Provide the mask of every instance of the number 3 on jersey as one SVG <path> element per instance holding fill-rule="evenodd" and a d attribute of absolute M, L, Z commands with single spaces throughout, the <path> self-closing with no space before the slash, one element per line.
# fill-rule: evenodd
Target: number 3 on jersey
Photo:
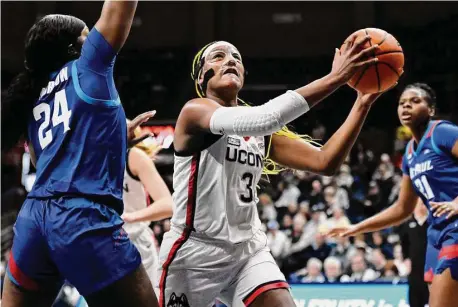
<path fill-rule="evenodd" d="M 44 117 L 43 123 L 39 126 L 38 133 L 38 137 L 41 148 L 43 149 L 51 143 L 53 139 L 53 137 L 51 129 L 48 129 L 50 122 L 51 106 L 47 103 L 42 103 L 34 107 L 33 111 L 34 119 L 37 121 Z M 68 105 L 65 91 L 64 89 L 59 91 L 55 94 L 54 103 L 54 108 L 52 118 L 52 126 L 55 127 L 62 123 L 64 126 L 64 133 L 70 130 L 69 122 L 72 112 L 68 109 Z"/>
<path fill-rule="evenodd" d="M 240 195 L 241 202 L 242 201 L 246 203 L 250 203 L 254 200 L 253 181 L 254 177 L 253 174 L 247 172 L 243 174 L 241 178 L 242 180 L 246 185 L 246 191 L 245 193 Z"/>
<path fill-rule="evenodd" d="M 418 189 L 424 196 L 426 199 L 430 200 L 434 198 L 434 194 L 428 182 L 426 177 L 423 175 L 419 178 L 415 179 L 415 181 L 414 182 Z"/>

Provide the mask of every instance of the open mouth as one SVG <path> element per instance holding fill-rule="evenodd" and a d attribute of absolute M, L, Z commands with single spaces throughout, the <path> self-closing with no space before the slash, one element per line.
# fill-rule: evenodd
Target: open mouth
<path fill-rule="evenodd" d="M 233 68 L 229 68 L 225 70 L 223 74 L 223 75 L 228 74 L 233 74 L 237 76 L 238 78 L 239 76 L 239 74 L 237 70 Z"/>
<path fill-rule="evenodd" d="M 407 120 L 411 119 L 412 116 L 410 112 L 402 112 L 401 117 L 402 120 Z"/>

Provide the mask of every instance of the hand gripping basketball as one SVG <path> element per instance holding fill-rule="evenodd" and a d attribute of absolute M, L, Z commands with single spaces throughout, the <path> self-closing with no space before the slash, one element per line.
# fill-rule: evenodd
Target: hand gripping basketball
<path fill-rule="evenodd" d="M 386 91 L 396 84 L 403 73 L 404 61 L 404 54 L 401 46 L 394 36 L 381 29 L 373 28 L 366 28 L 357 31 L 351 35 L 343 44 L 340 51 L 345 50 L 348 46 L 348 42 L 356 36 L 359 38 L 370 36 L 370 40 L 366 40 L 364 44 L 357 48 L 361 48 L 362 53 L 364 48 L 368 49 L 371 46 L 379 46 L 372 52 L 364 53 L 363 58 L 368 59 L 373 59 L 377 58 L 379 60 L 359 68 L 348 81 L 349 86 L 363 93 L 378 93 Z"/>
<path fill-rule="evenodd" d="M 370 35 L 359 37 L 355 34 L 350 36 L 348 40 L 344 44 L 343 48 L 340 50 L 336 48 L 332 68 L 331 73 L 335 75 L 342 84 L 346 84 L 359 69 L 365 66 L 376 63 L 379 60 L 375 57 L 369 58 L 369 55 L 374 53 L 378 46 L 377 44 L 364 48 L 363 46 L 371 39 Z"/>

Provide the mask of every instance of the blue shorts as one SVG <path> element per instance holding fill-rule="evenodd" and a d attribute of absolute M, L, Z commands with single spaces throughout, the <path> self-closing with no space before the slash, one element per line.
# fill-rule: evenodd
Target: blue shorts
<path fill-rule="evenodd" d="M 452 278 L 458 281 L 458 224 L 454 227 L 446 230 L 440 235 L 439 241 L 439 245 L 433 244 L 429 242 L 428 243 L 425 262 L 425 282 L 432 282 L 433 276 L 440 274 L 449 268 L 450 270 Z"/>
<path fill-rule="evenodd" d="M 11 255 L 8 264 L 7 274 L 12 282 L 19 286 L 28 290 L 38 290 L 51 287 L 59 288 L 65 279 L 75 286 L 82 295 L 88 295 L 100 290 L 123 277 L 139 267 L 141 260 L 139 252 L 131 242 L 122 227 L 123 221 L 115 210 L 103 205 L 84 198 L 62 198 L 52 199 L 28 199 L 24 202 L 14 227 L 14 237 Z"/>
<path fill-rule="evenodd" d="M 424 275 L 424 281 L 428 283 L 431 283 L 435 274 L 435 269 L 437 265 L 438 261 L 439 250 L 433 246 L 434 245 L 428 242 L 427 246 L 425 262 Z"/>
<path fill-rule="evenodd" d="M 441 244 L 437 260 L 437 266 L 436 264 L 435 274 L 440 274 L 444 271 L 449 268 L 451 275 L 453 279 L 458 281 L 458 227 L 457 222 L 453 222 L 455 223 L 453 228 L 447 230 L 440 238 Z"/>

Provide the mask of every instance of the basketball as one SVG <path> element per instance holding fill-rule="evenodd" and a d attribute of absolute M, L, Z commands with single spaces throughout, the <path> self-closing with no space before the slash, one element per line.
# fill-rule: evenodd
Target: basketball
<path fill-rule="evenodd" d="M 382 92 L 388 89 L 396 83 L 403 72 L 404 62 L 404 56 L 402 48 L 395 37 L 383 30 L 375 28 L 365 28 L 352 33 L 358 35 L 357 40 L 369 34 L 371 38 L 363 47 L 364 49 L 375 44 L 379 44 L 379 49 L 375 51 L 372 57 L 377 57 L 379 61 L 358 70 L 348 82 L 349 86 L 364 93 L 373 93 Z M 351 34 L 345 41 L 340 50 L 342 51 L 351 36 Z"/>

